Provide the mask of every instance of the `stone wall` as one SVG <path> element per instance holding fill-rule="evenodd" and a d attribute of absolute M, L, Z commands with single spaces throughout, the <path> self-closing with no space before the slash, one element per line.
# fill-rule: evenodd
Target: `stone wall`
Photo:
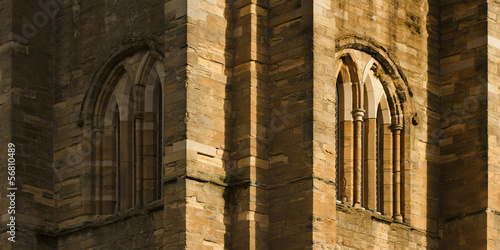
<path fill-rule="evenodd" d="M 47 1 L 22 5 L 13 1 L 0 0 L 0 121 L 0 160 L 5 162 L 6 142 L 16 142 L 19 186 L 19 248 L 33 244 L 40 248 L 162 248 L 222 249 L 401 248 L 406 247 L 423 249 L 497 246 L 499 225 L 497 140 L 498 72 L 497 4 L 483 1 L 470 1 L 314 0 L 241 0 Z M 96 169 L 94 110 L 100 92 L 106 90 L 111 71 L 123 60 L 148 53 L 156 60 L 163 91 L 163 199 L 113 214 L 100 214 L 97 209 L 96 184 L 99 174 Z M 393 91 L 392 101 L 401 105 L 404 112 L 401 150 L 402 166 L 401 197 L 389 192 L 388 211 L 401 205 L 402 223 L 389 216 L 339 203 L 335 194 L 335 87 L 341 53 L 352 53 L 357 62 L 374 60 L 382 66 L 386 94 Z M 26 37 L 25 17 L 39 25 Z M 0 249 L 12 247 L 1 234 Z M 2 232 L 7 219 L 2 209 Z M 7 186 L 2 176 L 0 185 Z M 393 199 L 402 201 L 392 205 Z"/>
<path fill-rule="evenodd" d="M 487 247 L 493 249 L 500 248 L 500 241 L 499 237 L 500 229 L 500 167 L 500 160 L 499 156 L 500 152 L 500 134 L 499 130 L 500 114 L 499 110 L 500 100 L 500 87 L 499 83 L 500 77 L 500 68 L 499 64 L 500 54 L 500 34 L 498 30 L 500 23 L 498 13 L 500 10 L 500 5 L 495 2 L 488 2 L 487 6 L 488 10 L 487 17 L 488 21 L 486 37 L 480 38 L 482 44 L 487 40 L 487 73 L 488 82 L 487 85 L 487 94 L 488 102 L 487 107 L 488 123 L 487 127 L 488 139 L 488 209 L 486 212 L 486 218 L 488 222 L 487 229 Z"/>
<path fill-rule="evenodd" d="M 440 195 L 440 213 L 442 234 L 446 236 L 439 245 L 445 248 L 462 248 L 468 246 L 475 248 L 486 246 L 486 233 L 485 210 L 488 205 L 488 180 L 487 163 L 488 147 L 486 130 L 487 118 L 486 100 L 487 96 L 487 48 L 484 40 L 487 33 L 487 6 L 485 1 L 475 1 L 464 3 L 460 1 L 447 1 L 441 4 L 441 49 L 440 53 L 441 75 L 441 128 L 443 132 L 440 136 L 441 158 Z M 470 236 L 477 233 L 477 237 Z"/>
<path fill-rule="evenodd" d="M 428 48 L 435 45 L 428 41 L 437 35 L 428 31 L 432 23 L 432 14 L 428 13 L 432 7 L 433 2 L 372 1 L 367 4 L 361 1 L 340 1 L 335 12 L 336 18 L 337 38 L 349 35 L 357 35 L 364 39 L 371 40 L 375 44 L 383 48 L 391 59 L 402 71 L 406 78 L 409 90 L 413 96 L 408 96 L 408 101 L 405 105 L 405 128 L 404 132 L 405 154 L 402 158 L 404 170 L 403 187 L 404 205 L 402 210 L 405 221 L 423 230 L 431 228 L 436 232 L 436 221 L 438 210 L 437 199 L 438 153 L 437 144 L 426 135 L 437 127 L 438 96 L 439 92 L 435 78 L 436 70 L 428 66 L 433 50 Z M 410 125 L 415 114 L 421 119 L 418 126 Z"/>
<path fill-rule="evenodd" d="M 113 249 L 125 247 L 135 249 L 158 249 L 162 247 L 163 243 L 163 222 L 162 218 L 163 210 L 163 204 L 157 202 L 141 211 L 127 211 L 126 213 L 100 220 L 70 228 L 58 232 L 59 240 L 51 247 L 59 249 Z"/>
<path fill-rule="evenodd" d="M 395 223 L 393 219 L 387 217 L 376 213 L 354 209 L 340 204 L 337 207 L 337 230 L 336 245 L 341 249 L 404 249 L 408 248 L 413 249 L 438 249 L 438 244 L 437 235 L 416 228 L 410 225 L 406 224 Z"/>
<path fill-rule="evenodd" d="M 184 239 L 179 239 L 180 245 L 184 245 L 188 248 L 199 249 L 223 248 L 227 244 L 229 227 L 229 215 L 227 199 L 227 175 L 226 170 L 230 144 L 229 139 L 229 120 L 230 99 L 227 86 L 232 74 L 231 64 L 232 59 L 231 46 L 228 31 L 231 21 L 228 3 L 221 1 L 189 0 L 184 2 L 186 8 L 185 17 L 185 32 L 186 37 L 185 54 L 187 61 L 186 65 L 176 65 L 176 70 L 185 67 L 185 80 L 178 80 L 173 84 L 181 88 L 184 93 L 179 96 L 185 96 L 183 107 L 178 105 L 175 111 L 183 111 L 183 121 L 185 125 L 185 131 L 176 130 L 178 135 L 185 133 L 185 137 L 178 141 L 166 142 L 166 145 L 172 145 L 172 151 L 182 154 L 176 159 L 167 160 L 171 164 L 176 162 L 175 171 L 167 179 L 175 178 L 175 182 L 182 184 L 185 189 L 184 197 L 177 197 L 185 202 L 177 203 L 180 209 L 185 209 L 184 219 L 186 227 Z M 173 228 L 176 225 L 165 225 L 166 229 Z M 170 246 L 166 241 L 164 247 Z M 170 130 L 167 123 L 166 131 Z"/>
<path fill-rule="evenodd" d="M 41 237 L 37 232 L 46 229 L 53 229 L 54 188 L 52 164 L 53 118 L 52 106 L 53 102 L 53 39 L 53 21 L 50 14 L 34 2 L 26 4 L 13 1 L 2 1 L 1 6 L 3 26 L 1 33 L 2 39 L 1 99 L 0 106 L 9 110 L 2 113 L 1 143 L 0 147 L 5 153 L 1 155 L 2 165 L 2 232 L 8 231 L 6 225 L 10 216 L 5 209 L 8 201 L 6 187 L 12 187 L 6 183 L 7 175 L 7 143 L 14 143 L 16 151 L 14 157 L 16 161 L 15 189 L 16 247 L 25 248 L 33 246 L 44 247 L 45 243 L 41 241 Z M 7 241 L 6 233 L 2 233 L 0 247 L 7 250 L 14 246 Z"/>
<path fill-rule="evenodd" d="M 312 44 L 312 3 L 307 3 L 300 1 L 269 1 L 269 92 L 271 123 L 275 129 L 271 131 L 273 136 L 269 152 L 269 174 L 270 178 L 269 199 L 269 248 L 274 249 L 279 247 L 290 248 L 308 248 L 312 239 L 312 233 L 309 229 L 312 224 L 312 188 L 313 183 L 312 170 L 312 65 L 313 56 L 310 49 Z"/>
<path fill-rule="evenodd" d="M 268 69 L 269 65 L 268 38 L 268 21 L 269 6 L 267 1 L 235 1 L 230 7 L 234 8 L 232 29 L 228 30 L 233 52 L 232 82 L 230 86 L 231 106 L 230 114 L 232 127 L 230 141 L 232 145 L 230 159 L 228 166 L 231 187 L 230 192 L 231 207 L 230 247 L 235 249 L 248 248 L 268 249 L 269 207 L 269 200 L 268 151 L 269 147 L 266 128 L 269 114 L 268 110 L 269 102 L 269 82 Z"/>
<path fill-rule="evenodd" d="M 92 112 L 93 107 L 87 108 L 88 99 L 96 95 L 93 91 L 100 88 L 107 76 L 101 75 L 111 70 L 116 64 L 137 52 L 146 51 L 163 51 L 164 31 L 169 26 L 165 24 L 164 1 L 68 1 L 61 5 L 55 20 L 55 49 L 54 126 L 54 146 L 55 196 L 57 201 L 55 208 L 57 227 L 51 234 L 58 237 L 57 247 L 62 249 L 89 248 L 113 248 L 127 246 L 139 248 L 154 248 L 163 246 L 163 204 L 150 204 L 143 208 L 139 207 L 109 216 L 96 214 L 94 198 L 91 194 L 98 177 L 92 169 L 90 162 L 94 159 L 91 150 L 95 143 L 89 135 L 92 131 L 92 119 L 88 119 Z"/>
<path fill-rule="evenodd" d="M 12 12 L 10 7 L 13 1 L 2 0 L 0 4 L 7 7 L 0 10 L 0 16 L 5 17 L 6 18 L 1 20 L 4 25 L 0 29 L 1 36 L 0 45 L 0 119 L 5 122 L 0 123 L 0 151 L 7 152 L 8 148 L 8 144 L 12 139 L 11 109 L 12 105 L 10 90 L 12 85 L 12 59 L 10 56 L 13 52 L 15 43 L 7 38 L 12 28 Z M 0 192 L 2 199 L 0 199 L 1 213 L 1 223 L 0 228 L 3 233 L 8 230 L 6 225 L 8 222 L 7 216 L 11 217 L 4 208 L 9 208 L 9 200 L 4 198 L 7 194 L 6 190 L 2 188 Z M 9 235 L 5 233 L 0 234 L 0 248 L 5 249 L 11 249 L 11 245 L 8 240 Z M 8 155 L 6 153 L 2 153 L 0 156 L 0 160 L 5 163 L 8 159 Z M 9 167 L 5 164 L 1 164 L 0 169 L 1 173 L 6 173 Z M 0 178 L 0 183 L 4 188 L 8 183 L 8 178 Z"/>

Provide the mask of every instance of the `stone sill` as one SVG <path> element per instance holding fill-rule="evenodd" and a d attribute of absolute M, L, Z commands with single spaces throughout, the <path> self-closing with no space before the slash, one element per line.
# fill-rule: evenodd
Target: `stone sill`
<path fill-rule="evenodd" d="M 390 217 L 387 215 L 360 207 L 361 208 L 355 208 L 352 206 L 342 203 L 338 200 L 336 204 L 337 211 L 340 211 L 351 214 L 356 213 L 363 213 L 368 216 L 370 216 L 372 220 L 384 223 L 389 225 L 393 223 L 401 224 L 410 227 L 412 226 L 408 223 L 395 221 L 392 217 Z"/>
<path fill-rule="evenodd" d="M 428 237 L 437 238 L 435 234 L 427 232 L 427 231 L 413 227 L 410 223 L 404 222 L 398 222 L 391 217 L 369 210 L 362 208 L 355 208 L 349 205 L 341 203 L 340 201 L 337 201 L 336 206 L 337 211 L 343 212 L 349 214 L 356 215 L 360 215 L 370 217 L 372 221 L 374 221 L 386 224 L 392 227 L 393 226 L 404 228 L 414 232 L 417 232 Z"/>
<path fill-rule="evenodd" d="M 434 239 L 438 239 L 437 235 L 418 228 L 413 227 L 410 223 L 406 222 L 398 222 L 391 217 L 369 210 L 362 208 L 355 208 L 352 206 L 344 204 L 337 200 L 337 212 L 341 212 L 349 214 L 356 216 L 366 216 L 366 218 L 370 217 L 372 221 L 377 221 L 375 222 L 383 223 L 391 227 L 394 227 L 409 230 L 417 233 Z"/>
<path fill-rule="evenodd" d="M 122 211 L 117 212 L 113 214 L 107 215 L 97 215 L 93 221 L 86 221 L 75 224 L 68 227 L 57 230 L 55 233 L 45 233 L 52 236 L 57 237 L 65 235 L 84 230 L 89 230 L 98 228 L 121 221 L 126 220 L 139 215 L 145 215 L 155 211 L 163 209 L 164 205 L 163 199 L 151 202 L 143 207 L 135 207 Z"/>

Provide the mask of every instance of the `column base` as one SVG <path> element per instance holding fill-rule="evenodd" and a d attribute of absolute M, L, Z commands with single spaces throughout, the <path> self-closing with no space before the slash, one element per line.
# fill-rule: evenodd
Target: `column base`
<path fill-rule="evenodd" d="M 403 223 L 401 222 L 403 222 L 403 218 L 402 215 L 398 214 L 397 214 L 393 216 L 393 219 L 397 222 Z"/>

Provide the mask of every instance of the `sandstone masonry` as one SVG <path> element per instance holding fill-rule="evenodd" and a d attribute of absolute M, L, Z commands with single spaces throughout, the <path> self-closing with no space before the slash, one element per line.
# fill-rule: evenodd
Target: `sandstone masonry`
<path fill-rule="evenodd" d="M 500 6 L 495 1 L 291 0 L 84 0 L 51 0 L 29 1 L 0 0 L 0 249 L 458 249 L 500 249 L 500 143 L 499 74 L 500 40 L 498 29 Z M 16 242 L 8 242 L 7 153 L 8 143 L 16 144 Z"/>

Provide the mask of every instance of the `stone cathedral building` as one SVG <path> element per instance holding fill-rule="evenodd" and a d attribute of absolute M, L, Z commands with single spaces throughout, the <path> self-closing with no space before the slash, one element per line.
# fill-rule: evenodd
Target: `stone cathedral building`
<path fill-rule="evenodd" d="M 0 0 L 0 249 L 500 249 L 500 2 L 491 0 L 39 0 Z"/>

